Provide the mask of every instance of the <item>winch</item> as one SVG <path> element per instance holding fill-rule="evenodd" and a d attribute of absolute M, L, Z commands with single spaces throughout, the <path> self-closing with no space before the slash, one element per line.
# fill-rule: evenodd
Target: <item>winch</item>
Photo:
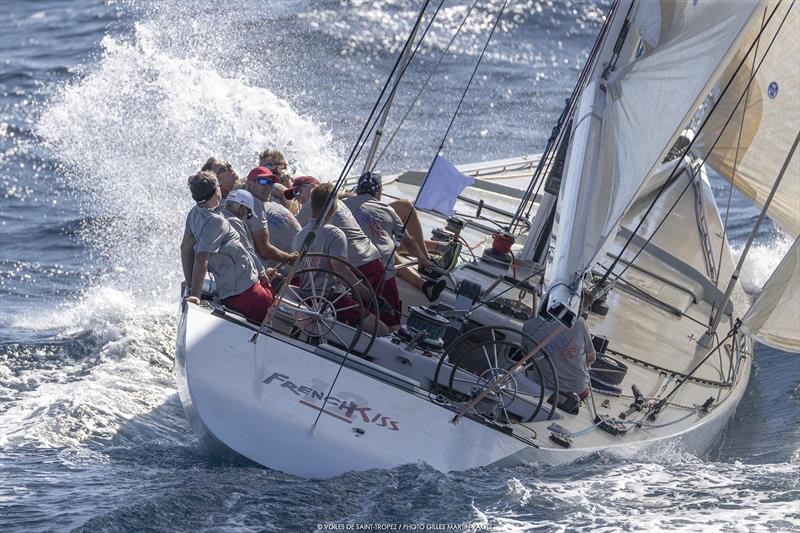
<path fill-rule="evenodd" d="M 398 332 L 399 336 L 405 340 L 412 342 L 414 345 L 418 344 L 427 349 L 435 351 L 441 351 L 444 346 L 443 336 L 445 328 L 450 321 L 429 308 L 420 306 L 411 306 L 409 309 L 409 316 L 405 325 L 402 326 Z"/>
<path fill-rule="evenodd" d="M 513 260 L 513 256 L 511 251 L 515 241 L 515 237 L 511 233 L 504 231 L 498 231 L 492 235 L 492 243 L 491 247 L 486 247 L 482 255 L 481 260 L 491 264 L 506 267 L 510 266 Z"/>

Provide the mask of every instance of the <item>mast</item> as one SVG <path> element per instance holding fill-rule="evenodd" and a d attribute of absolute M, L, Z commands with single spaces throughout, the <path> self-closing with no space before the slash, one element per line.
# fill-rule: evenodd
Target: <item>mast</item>
<path fill-rule="evenodd" d="M 372 170 L 371 168 L 372 162 L 376 154 L 393 101 L 402 78 L 411 59 L 413 46 L 408 46 L 402 56 L 399 70 L 389 94 L 385 105 L 379 119 L 376 131 L 366 158 L 362 173 Z M 413 43 L 423 20 L 422 16 L 428 4 L 424 2 L 410 36 L 410 43 Z"/>

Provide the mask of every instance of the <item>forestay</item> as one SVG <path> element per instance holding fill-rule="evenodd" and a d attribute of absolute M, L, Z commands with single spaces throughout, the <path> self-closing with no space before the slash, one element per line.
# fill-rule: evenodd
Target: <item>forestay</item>
<path fill-rule="evenodd" d="M 706 129 L 699 134 L 694 145 L 695 153 L 746 196 L 762 207 L 794 138 L 800 128 L 800 7 L 793 2 L 782 2 L 762 34 L 756 49 L 745 60 L 744 66 L 734 78 L 729 90 L 720 98 L 721 89 L 729 82 L 741 60 L 745 58 L 749 44 L 757 37 L 761 23 L 752 28 L 712 93 L 714 100 L 719 99 L 716 112 L 710 117 Z M 768 209 L 768 215 L 783 229 L 793 237 L 800 235 L 800 157 L 796 153 Z M 735 114 L 711 153 L 709 151 L 728 117 L 735 109 Z M 761 11 L 759 18 L 766 19 L 776 4 L 770 1 Z M 736 108 L 737 101 L 748 89 L 748 84 L 756 67 L 763 60 L 741 104 Z M 775 42 L 769 46 L 777 32 Z"/>
<path fill-rule="evenodd" d="M 790 250 L 765 284 L 760 294 L 742 319 L 742 329 L 753 338 L 772 347 L 791 352 L 800 353 L 800 299 L 800 239 L 796 239 Z"/>
<path fill-rule="evenodd" d="M 564 306 L 575 309 L 574 291 L 576 279 L 588 269 L 606 240 L 614 234 L 621 218 L 637 195 L 646 179 L 663 160 L 719 78 L 744 40 L 744 30 L 754 21 L 755 1 L 720 2 L 683 2 L 661 1 L 659 10 L 649 8 L 644 12 L 637 12 L 634 20 L 641 28 L 651 28 L 656 16 L 661 22 L 655 49 L 642 40 L 633 59 L 610 74 L 606 87 L 599 147 L 572 142 L 567 175 L 562 183 L 559 201 L 559 221 L 585 212 L 579 227 L 568 224 L 559 224 L 556 240 L 549 309 Z M 598 164 L 583 165 L 583 152 L 590 158 L 597 158 Z M 639 41 L 639 30 L 635 27 L 629 30 L 629 37 Z M 654 32 L 646 30 L 647 42 L 656 42 Z M 582 124 L 576 121 L 576 135 Z M 638 10 L 647 3 L 638 3 Z M 591 134 L 582 138 L 591 141 Z M 570 285 L 572 294 L 566 294 Z"/>

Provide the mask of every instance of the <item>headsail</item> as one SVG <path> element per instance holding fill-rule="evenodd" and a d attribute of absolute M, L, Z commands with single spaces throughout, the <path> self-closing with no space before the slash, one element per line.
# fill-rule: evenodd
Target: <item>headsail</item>
<path fill-rule="evenodd" d="M 753 22 L 756 2 L 677 2 L 665 0 L 660 3 L 660 11 L 649 9 L 650 15 L 633 19 L 644 27 L 651 18 L 659 16 L 661 24 L 657 46 L 653 49 L 630 28 L 628 39 L 634 42 L 631 61 L 610 74 L 605 91 L 604 115 L 597 118 L 597 105 L 593 106 L 594 122 L 602 120 L 601 135 L 582 135 L 583 140 L 597 139 L 600 145 L 588 146 L 584 142 L 572 143 L 567 174 L 563 182 L 559 201 L 561 221 L 583 210 L 591 212 L 582 228 L 559 224 L 548 309 L 570 308 L 574 314 L 576 301 L 574 291 L 576 279 L 586 271 L 607 239 L 613 235 L 620 220 L 637 195 L 646 179 L 663 160 L 708 93 L 715 85 L 744 39 L 744 29 Z M 580 120 L 587 117 L 576 117 L 575 137 L 586 124 Z M 596 158 L 597 164 L 585 165 L 584 158 Z M 564 212 L 563 206 L 576 210 Z"/>
<path fill-rule="evenodd" d="M 781 350 L 800 353 L 800 246 L 797 238 L 790 249 L 764 286 L 760 294 L 742 319 L 742 328 L 746 333 L 760 342 Z"/>
<path fill-rule="evenodd" d="M 704 157 L 707 164 L 758 205 L 762 206 L 769 193 L 772 183 L 795 136 L 800 129 L 800 7 L 793 2 L 782 2 L 761 36 L 756 53 L 746 59 L 745 65 L 734 78 L 730 88 L 717 104 L 717 113 L 710 117 L 706 128 L 698 135 L 693 148 L 699 157 Z M 768 215 L 794 238 L 800 234 L 800 156 L 795 155 L 777 193 L 769 206 Z M 747 52 L 747 43 L 755 39 L 760 28 L 760 24 L 750 30 L 747 39 L 732 61 L 713 93 L 719 94 L 721 87 L 729 82 L 737 66 Z M 708 153 L 726 119 L 734 110 L 737 101 L 747 88 L 754 69 L 764 59 L 749 88 L 749 93 L 737 108 L 731 121 L 712 152 Z M 770 2 L 762 8 L 766 14 L 773 9 L 775 2 Z M 782 22 L 783 26 L 768 52 L 769 44 Z"/>

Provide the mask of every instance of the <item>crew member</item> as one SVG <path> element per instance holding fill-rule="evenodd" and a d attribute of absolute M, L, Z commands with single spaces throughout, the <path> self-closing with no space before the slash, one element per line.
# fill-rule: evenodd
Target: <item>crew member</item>
<path fill-rule="evenodd" d="M 259 283 L 257 269 L 251 256 L 226 218 L 216 210 L 220 205 L 221 194 L 216 175 L 209 171 L 202 171 L 188 179 L 192 196 L 196 203 L 188 214 L 181 246 L 181 256 L 185 283 L 191 293 L 185 299 L 190 302 L 199 303 L 206 274 L 210 271 L 216 282 L 217 294 L 225 305 L 243 314 L 250 320 L 261 322 L 273 300 L 272 292 Z"/>
<path fill-rule="evenodd" d="M 264 167 L 256 167 L 247 175 L 247 189 L 254 197 L 253 217 L 249 219 L 247 223 L 252 235 L 256 251 L 266 266 L 272 267 L 293 263 L 296 257 L 296 253 L 289 253 L 294 237 L 300 229 L 300 225 L 292 213 L 282 206 L 269 201 L 272 194 L 272 189 L 278 179 L 270 170 Z"/>
<path fill-rule="evenodd" d="M 382 190 L 382 176 L 375 172 L 366 172 L 359 178 L 355 196 L 343 200 L 352 213 L 362 230 L 378 249 L 381 255 L 381 260 L 386 269 L 387 282 L 396 289 L 395 270 L 395 238 L 399 239 L 401 244 L 418 260 L 421 267 L 430 268 L 435 266 L 428 256 L 424 242 L 420 243 L 404 232 L 404 225 L 397 212 L 389 206 L 380 202 Z M 446 285 L 445 279 L 423 281 L 421 277 L 408 269 L 402 269 L 400 276 L 415 287 L 423 292 L 430 301 L 436 301 Z"/>
<path fill-rule="evenodd" d="M 379 336 L 386 335 L 389 329 L 385 323 L 379 320 L 366 308 L 371 298 L 371 293 L 367 287 L 361 284 L 345 263 L 320 257 L 306 258 L 308 267 L 331 270 L 347 280 L 359 294 L 365 307 L 364 327 L 370 332 L 377 322 L 377 332 Z M 331 224 L 338 200 L 333 198 L 333 203 L 324 222 L 316 230 L 316 235 L 308 250 L 312 253 L 323 253 L 349 261 L 347 237 L 341 229 Z M 327 183 L 315 187 L 311 194 L 310 203 L 312 217 L 307 225 L 295 236 L 293 249 L 299 250 L 309 232 L 313 230 L 324 209 L 326 201 L 333 191 L 333 184 Z M 337 310 L 337 319 L 351 325 L 357 324 L 362 318 L 357 301 L 348 294 L 330 297 Z M 314 279 L 310 274 L 304 283 L 315 283 L 315 295 L 325 290 L 335 294 L 338 288 L 335 283 L 331 283 L 322 275 L 317 275 Z"/>

